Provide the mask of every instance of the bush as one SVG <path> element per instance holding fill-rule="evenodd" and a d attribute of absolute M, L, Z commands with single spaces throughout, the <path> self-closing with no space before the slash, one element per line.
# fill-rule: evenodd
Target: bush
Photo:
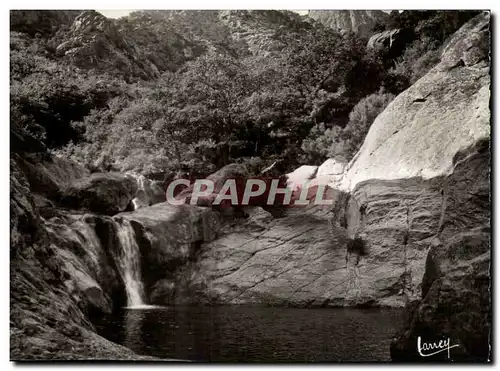
<path fill-rule="evenodd" d="M 349 154 L 350 159 L 359 150 L 371 126 L 375 119 L 387 106 L 395 97 L 393 94 L 381 92 L 370 95 L 360 100 L 352 110 L 349 116 L 349 122 L 344 131 L 344 135 L 349 138 L 349 145 L 350 143 Z"/>
<path fill-rule="evenodd" d="M 413 42 L 405 51 L 401 57 L 396 61 L 394 69 L 390 71 L 397 75 L 405 76 L 409 81 L 411 85 L 424 75 L 440 61 L 441 48 L 434 39 L 424 38 Z"/>
<path fill-rule="evenodd" d="M 346 161 L 349 153 L 349 144 L 344 137 L 342 128 L 338 126 L 326 129 L 324 124 L 320 124 L 313 127 L 310 132 L 308 137 L 304 140 L 301 147 L 304 153 L 303 158 L 304 162 L 315 165 L 319 165 L 329 158 L 336 158 L 342 161 Z"/>
<path fill-rule="evenodd" d="M 347 243 L 347 252 L 355 254 L 359 256 L 366 256 L 368 252 L 367 253 L 366 245 L 365 241 L 362 238 L 358 237 L 354 237 L 356 238 L 349 239 Z"/>

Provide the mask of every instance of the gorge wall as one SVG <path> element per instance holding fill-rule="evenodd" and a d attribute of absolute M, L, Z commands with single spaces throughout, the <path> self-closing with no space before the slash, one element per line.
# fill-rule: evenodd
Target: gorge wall
<path fill-rule="evenodd" d="M 400 250 L 409 263 L 405 282 L 409 282 L 419 300 L 415 304 L 408 327 L 394 339 L 391 350 L 394 360 L 423 360 L 417 352 L 417 340 L 419 336 L 427 342 L 450 338 L 452 344 L 460 344 L 452 353 L 452 360 L 488 360 L 491 319 L 491 305 L 489 288 L 490 244 L 490 109 L 489 39 L 490 35 L 489 14 L 485 13 L 471 20 L 452 37 L 442 54 L 440 63 L 406 91 L 398 96 L 374 122 L 361 149 L 348 167 L 342 186 L 353 190 L 353 195 L 366 211 L 366 219 L 359 232 L 368 244 L 375 247 L 375 254 L 385 246 L 391 246 L 391 255 Z M 447 359 L 443 352 L 441 360 Z"/>

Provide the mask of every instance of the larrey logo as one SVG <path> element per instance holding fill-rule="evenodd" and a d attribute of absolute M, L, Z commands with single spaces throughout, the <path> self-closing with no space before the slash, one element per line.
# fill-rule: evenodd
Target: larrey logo
<path fill-rule="evenodd" d="M 430 343 L 422 342 L 420 335 L 417 340 L 417 347 L 419 354 L 423 357 L 427 357 L 435 355 L 442 352 L 447 351 L 448 353 L 448 360 L 450 357 L 450 349 L 460 346 L 457 344 L 450 346 L 450 339 L 442 340 L 438 342 L 434 342 Z"/>

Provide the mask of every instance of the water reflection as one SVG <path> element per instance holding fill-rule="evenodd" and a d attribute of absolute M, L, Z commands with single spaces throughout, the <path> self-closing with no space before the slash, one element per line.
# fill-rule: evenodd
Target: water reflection
<path fill-rule="evenodd" d="M 127 310 L 103 319 L 95 325 L 100 333 L 111 340 L 122 344 L 141 354 L 165 358 L 187 359 L 197 361 L 236 362 L 304 362 L 347 361 L 389 361 L 389 346 L 391 338 L 401 323 L 403 315 L 401 310 L 353 309 L 304 309 L 249 307 L 231 307 L 194 307 L 152 308 L 140 310 Z"/>

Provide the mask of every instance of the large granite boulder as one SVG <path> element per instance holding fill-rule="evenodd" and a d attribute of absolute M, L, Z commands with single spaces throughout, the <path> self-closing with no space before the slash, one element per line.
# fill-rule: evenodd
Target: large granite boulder
<path fill-rule="evenodd" d="M 85 178 L 79 179 L 69 185 L 62 193 L 60 201 L 62 205 L 69 208 L 86 210 L 107 215 L 113 215 L 126 210 L 130 202 L 135 196 L 138 189 L 137 183 L 133 177 L 117 173 L 94 173 Z"/>
<path fill-rule="evenodd" d="M 371 36 L 367 44 L 367 49 L 374 49 L 381 53 L 385 59 L 393 61 L 403 53 L 405 49 L 415 38 L 415 32 L 411 29 L 390 29 Z"/>
<path fill-rule="evenodd" d="M 490 134 L 490 112 L 489 107 L 490 87 L 489 56 L 482 52 L 477 54 L 475 59 L 468 54 L 478 46 L 489 44 L 489 14 L 481 14 L 464 25 L 452 38 L 443 53 L 441 62 L 408 89 L 395 98 L 375 120 L 370 129 L 361 148 L 349 165 L 344 181 L 344 186 L 351 190 L 361 181 L 371 179 L 398 179 L 419 176 L 429 178 L 451 172 L 453 168 L 453 158 L 458 151 L 472 145 L 482 138 L 487 138 Z M 470 66 L 460 62 L 463 58 L 477 61 Z"/>
<path fill-rule="evenodd" d="M 15 156 L 17 163 L 26 175 L 29 182 L 31 191 L 36 194 L 57 202 L 61 194 L 61 190 L 70 186 L 71 183 L 90 176 L 88 169 L 73 161 L 44 153 L 36 153 L 21 157 Z"/>

